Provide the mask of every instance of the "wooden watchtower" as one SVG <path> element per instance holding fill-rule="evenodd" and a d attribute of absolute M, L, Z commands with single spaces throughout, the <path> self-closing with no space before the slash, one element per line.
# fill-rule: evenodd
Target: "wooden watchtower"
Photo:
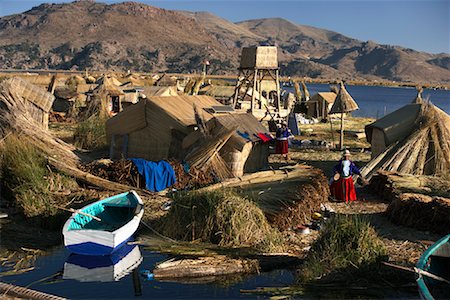
<path fill-rule="evenodd" d="M 249 111 L 258 118 L 262 115 L 267 115 L 268 111 L 275 113 L 276 115 L 280 115 L 280 97 L 279 74 L 277 55 L 277 47 L 273 46 L 259 46 L 255 47 L 243 47 L 241 55 L 238 80 L 237 81 L 233 98 L 233 107 L 238 110 L 244 110 Z M 263 86 L 267 86 L 268 84 L 273 86 L 274 91 L 264 94 Z"/>

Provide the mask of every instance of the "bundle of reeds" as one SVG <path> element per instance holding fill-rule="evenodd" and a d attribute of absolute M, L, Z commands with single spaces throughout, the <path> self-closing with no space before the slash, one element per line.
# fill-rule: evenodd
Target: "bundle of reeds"
<path fill-rule="evenodd" d="M 404 226 L 413 227 L 423 231 L 430 231 L 442 234 L 450 234 L 450 199 L 441 197 L 433 197 L 420 194 L 408 193 L 404 193 L 395 198 L 388 207 L 386 213 L 391 221 Z"/>
<path fill-rule="evenodd" d="M 260 208 L 253 202 L 248 199 L 239 196 L 235 193 L 225 190 L 215 191 L 195 191 L 187 193 L 179 193 L 175 195 L 173 206 L 167 215 L 161 219 L 157 229 L 163 234 L 176 239 L 189 241 L 198 240 L 205 242 L 211 242 L 226 247 L 251 247 L 266 252 L 284 252 L 284 241 L 279 231 L 271 227 Z"/>
<path fill-rule="evenodd" d="M 207 168 L 211 168 L 218 178 L 223 180 L 223 179 L 232 177 L 232 173 L 223 159 L 220 155 L 219 152 L 231 137 L 237 128 L 236 126 L 231 129 L 223 128 L 214 135 L 210 136 L 204 136 L 198 146 L 191 150 L 191 152 L 187 155 L 185 159 L 191 167 L 206 170 Z"/>
<path fill-rule="evenodd" d="M 280 170 L 270 171 L 264 171 L 245 175 L 237 179 L 231 179 L 215 185 L 204 188 L 204 190 L 210 190 L 226 188 L 236 188 L 239 192 L 244 194 L 253 199 L 265 214 L 270 222 L 282 230 L 301 224 L 308 222 L 313 212 L 320 209 L 320 204 L 328 201 L 329 191 L 327 179 L 321 170 L 305 165 L 298 165 Z"/>
<path fill-rule="evenodd" d="M 411 135 L 393 144 L 367 164 L 362 170 L 362 175 L 367 178 L 372 176 L 376 172 L 380 170 L 392 171 L 402 173 L 418 175 L 432 175 L 446 177 L 450 177 L 450 117 L 445 113 L 430 103 L 424 103 L 421 107 L 421 111 L 418 118 L 415 123 L 415 129 Z"/>
<path fill-rule="evenodd" d="M 441 177 L 405 174 L 402 174 L 394 172 L 381 171 L 371 177 L 370 184 L 370 188 L 377 193 L 382 196 L 385 200 L 390 201 L 394 200 L 399 195 L 403 193 L 411 193 L 450 198 L 450 180 Z"/>

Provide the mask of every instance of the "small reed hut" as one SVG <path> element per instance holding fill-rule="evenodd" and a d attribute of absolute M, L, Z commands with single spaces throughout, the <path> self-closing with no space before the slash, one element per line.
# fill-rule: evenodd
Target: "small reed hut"
<path fill-rule="evenodd" d="M 363 176 L 369 177 L 374 173 L 381 170 L 418 175 L 449 176 L 450 172 L 450 116 L 432 104 L 430 103 L 424 103 L 418 107 L 421 107 L 417 117 L 411 126 L 410 134 L 405 137 L 400 137 L 395 141 L 381 153 L 375 157 L 363 168 L 362 173 Z"/>
<path fill-rule="evenodd" d="M 365 128 L 367 141 L 371 144 L 372 152 L 372 158 L 376 157 L 392 144 L 410 135 L 413 129 L 421 109 L 421 104 L 408 104 L 368 125 Z"/>
<path fill-rule="evenodd" d="M 13 97 L 24 100 L 24 106 L 27 111 L 27 115 L 31 117 L 37 124 L 41 124 L 43 129 L 48 129 L 48 124 L 49 112 L 52 107 L 55 97 L 50 93 L 41 87 L 35 85 L 19 77 L 13 77 L 13 78 L 6 80 L 4 84 L 10 92 L 14 94 Z"/>
<path fill-rule="evenodd" d="M 212 97 L 204 96 L 195 96 L 179 95 L 181 96 L 161 97 L 149 97 L 129 107 L 112 118 L 107 121 L 106 126 L 107 139 L 110 146 L 110 154 L 111 158 L 131 157 L 136 158 L 142 158 L 154 161 L 170 158 L 180 158 L 183 156 L 181 144 L 184 138 L 190 133 L 194 131 L 197 124 L 194 108 L 194 104 L 205 122 L 209 120 L 213 117 L 210 108 L 223 106 Z"/>
<path fill-rule="evenodd" d="M 223 144 L 215 149 L 223 160 L 227 168 L 230 172 L 230 177 L 239 177 L 246 173 L 252 173 L 267 168 L 268 164 L 269 148 L 268 143 L 264 143 L 258 138 L 257 134 L 262 133 L 266 133 L 267 129 L 250 113 L 229 113 L 225 114 L 216 114 L 213 118 L 206 122 L 207 135 L 214 137 L 218 136 L 222 133 L 229 133 L 229 135 L 224 134 L 225 138 L 218 140 L 216 144 Z M 202 150 L 198 151 L 199 148 L 204 150 L 204 156 L 211 151 L 208 147 L 204 147 L 205 143 L 201 132 L 197 131 L 184 138 L 183 147 L 188 148 L 201 153 Z M 216 145 L 212 145 L 211 150 Z"/>
<path fill-rule="evenodd" d="M 100 108 L 105 111 L 108 115 L 112 116 L 118 113 L 123 110 L 122 103 L 124 99 L 125 94 L 120 90 L 118 86 L 113 83 L 113 80 L 107 77 L 103 77 L 101 82 L 96 89 L 93 90 L 91 99 L 89 100 L 93 102 L 89 104 L 89 107 L 93 105 Z"/>
<path fill-rule="evenodd" d="M 421 107 L 424 102 L 421 95 L 422 91 L 423 90 L 419 89 L 417 95 L 410 104 L 406 105 L 395 111 L 366 126 L 365 129 L 367 141 L 371 144 L 372 152 L 372 158 L 376 157 L 386 149 L 389 145 L 410 135 L 421 110 Z"/>
<path fill-rule="evenodd" d="M 311 97 L 309 101 L 305 102 L 307 107 L 307 115 L 319 119 L 328 119 L 328 114 L 331 109 L 336 98 L 337 94 L 333 92 L 320 92 Z"/>

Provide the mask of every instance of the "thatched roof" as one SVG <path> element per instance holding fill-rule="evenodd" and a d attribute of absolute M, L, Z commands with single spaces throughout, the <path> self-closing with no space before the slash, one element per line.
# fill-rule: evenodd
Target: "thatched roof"
<path fill-rule="evenodd" d="M 158 86 L 176 86 L 177 81 L 176 77 L 170 76 L 166 74 L 164 74 L 156 81 L 155 85 Z"/>
<path fill-rule="evenodd" d="M 336 98 L 337 94 L 333 92 L 320 92 L 311 97 L 309 101 L 313 102 L 317 102 L 323 100 L 330 104 L 334 103 Z"/>
<path fill-rule="evenodd" d="M 103 75 L 105 76 L 100 77 L 95 83 L 99 85 L 105 84 L 105 82 L 108 82 L 110 84 L 114 84 L 112 85 L 118 86 L 122 85 L 122 82 L 117 79 L 116 77 L 107 75 Z"/>
<path fill-rule="evenodd" d="M 117 134 L 121 135 L 130 133 L 147 127 L 149 122 L 161 122 L 165 119 L 170 118 L 174 119 L 183 126 L 189 126 L 196 125 L 194 110 L 194 103 L 206 121 L 212 119 L 212 114 L 208 113 L 205 109 L 214 106 L 223 106 L 213 98 L 206 96 L 193 96 L 181 95 L 183 96 L 152 97 L 142 100 L 136 104 L 130 106 L 107 121 L 107 135 Z M 151 116 L 146 113 L 146 108 L 149 104 L 153 114 Z"/>
<path fill-rule="evenodd" d="M 98 85 L 98 87 L 93 90 L 93 93 L 96 94 L 107 94 L 115 96 L 118 96 L 123 95 L 123 92 L 119 89 L 117 85 L 115 85 L 111 79 L 107 77 L 103 77 L 102 83 Z"/>
<path fill-rule="evenodd" d="M 395 171 L 401 173 L 420 175 L 425 175 L 448 176 L 450 173 L 450 117 L 444 112 L 430 103 L 425 103 L 420 106 L 420 112 L 412 128 L 413 129 L 410 135 L 394 143 L 383 152 L 373 159 L 363 169 L 363 176 L 370 176 L 378 170 Z"/>
<path fill-rule="evenodd" d="M 168 86 L 170 87 L 164 86 L 145 86 L 143 91 L 142 94 L 143 94 L 147 97 L 156 96 L 176 96 L 178 95 L 177 88 L 173 86 Z"/>
<path fill-rule="evenodd" d="M 53 95 L 42 88 L 32 84 L 26 80 L 19 77 L 14 77 L 7 81 L 7 85 L 9 86 L 9 90 L 13 91 L 19 95 L 25 100 L 30 102 L 45 112 L 49 112 L 52 106 L 53 102 L 55 98 Z"/>
<path fill-rule="evenodd" d="M 77 91 L 66 86 L 62 86 L 64 87 L 59 87 L 55 88 L 54 94 L 56 98 L 67 100 L 75 98 L 78 94 L 78 92 Z"/>
<path fill-rule="evenodd" d="M 366 126 L 365 129 L 367 140 L 370 143 L 372 139 L 373 130 L 376 128 L 383 131 L 385 140 L 385 145 L 389 145 L 408 136 L 412 132 L 413 128 L 421 109 L 421 104 L 410 104 L 404 106 L 397 110 L 389 114 Z"/>
<path fill-rule="evenodd" d="M 329 114 L 342 113 L 347 113 L 359 109 L 358 105 L 352 97 L 347 91 L 343 83 L 341 81 L 340 85 L 340 89 L 337 95 L 333 105 L 329 113 Z"/>
<path fill-rule="evenodd" d="M 212 118 L 212 114 L 208 113 L 205 109 L 211 108 L 213 106 L 224 106 L 212 97 L 201 95 L 194 96 L 182 95 L 177 96 L 165 97 L 149 97 L 147 101 L 149 101 L 155 104 L 167 113 L 184 125 L 189 126 L 196 125 L 196 121 L 194 111 L 194 105 L 196 106 L 199 112 L 203 114 L 202 118 L 203 117 L 206 121 Z"/>
<path fill-rule="evenodd" d="M 209 123 L 207 127 L 218 128 L 216 129 L 223 128 L 231 129 L 236 128 L 234 133 L 228 142 L 228 145 L 240 150 L 244 147 L 244 145 L 250 142 L 260 142 L 260 139 L 256 135 L 259 133 L 264 133 L 269 131 L 250 113 L 233 113 L 231 114 L 216 115 Z M 238 132 L 238 131 L 249 135 L 249 139 L 242 137 Z"/>
<path fill-rule="evenodd" d="M 418 88 L 417 95 L 412 102 L 414 104 L 422 104 L 424 102 L 422 96 L 423 89 L 421 87 L 419 90 Z"/>

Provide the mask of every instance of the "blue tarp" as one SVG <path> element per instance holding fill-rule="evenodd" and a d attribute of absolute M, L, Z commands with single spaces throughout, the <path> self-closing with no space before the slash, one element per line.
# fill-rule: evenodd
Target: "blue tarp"
<path fill-rule="evenodd" d="M 149 161 L 143 159 L 135 158 L 129 159 L 135 164 L 137 168 L 139 173 L 144 177 L 146 184 L 147 189 L 154 192 L 158 192 L 163 190 L 171 186 L 176 182 L 176 178 L 175 173 L 172 167 L 168 162 L 164 161 L 155 162 Z"/>

